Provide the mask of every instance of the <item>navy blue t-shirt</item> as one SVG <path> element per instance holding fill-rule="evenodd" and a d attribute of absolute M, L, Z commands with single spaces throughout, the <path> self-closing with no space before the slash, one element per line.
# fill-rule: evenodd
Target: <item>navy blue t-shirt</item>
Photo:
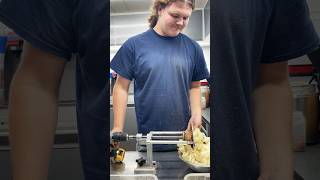
<path fill-rule="evenodd" d="M 212 77 L 213 87 L 211 102 L 212 108 L 211 119 L 211 164 L 212 172 L 211 177 L 215 180 L 256 180 L 259 174 L 258 159 L 254 138 L 252 121 L 251 96 L 258 78 L 259 68 L 260 64 L 265 63 L 272 63 L 284 61 L 306 54 L 314 50 L 319 45 L 319 39 L 312 24 L 309 14 L 309 10 L 304 0 L 215 0 L 210 2 L 212 6 L 211 11 L 211 19 L 212 23 L 211 36 Z"/>
<path fill-rule="evenodd" d="M 62 1 L 28 0 L 2 0 L 0 3 L 0 20 L 32 45 L 45 51 L 69 61 L 72 54 L 77 54 L 76 79 L 77 95 L 77 123 L 79 135 L 80 151 L 82 159 L 84 172 L 86 179 L 107 179 L 107 153 L 106 148 L 109 134 L 108 123 L 108 105 L 107 101 L 109 93 L 107 81 L 108 46 L 108 29 L 109 19 L 107 13 L 109 9 L 108 1 L 102 0 L 96 0 L 86 1 L 82 0 Z"/>
<path fill-rule="evenodd" d="M 181 33 L 174 37 L 168 37 L 157 34 L 152 28 L 145 32 L 128 39 L 122 46 L 116 54 L 111 62 L 110 67 L 120 75 L 130 80 L 134 80 L 134 94 L 135 106 L 138 128 L 138 132 L 145 134 L 152 130 L 155 131 L 181 131 L 186 129 L 191 114 L 189 104 L 189 92 L 192 81 L 198 81 L 207 78 L 209 74 L 206 65 L 203 53 L 201 48 L 197 43 Z"/>

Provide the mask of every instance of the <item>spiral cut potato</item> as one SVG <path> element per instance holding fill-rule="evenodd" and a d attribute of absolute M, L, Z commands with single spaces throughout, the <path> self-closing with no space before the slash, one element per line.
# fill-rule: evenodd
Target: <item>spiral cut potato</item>
<path fill-rule="evenodd" d="M 186 144 L 182 144 L 178 145 L 178 149 L 181 153 L 181 155 L 182 159 L 189 162 L 190 163 L 200 165 L 205 165 L 209 166 L 210 164 L 210 138 L 205 136 L 205 134 L 201 132 L 199 128 L 196 128 L 193 132 L 193 136 L 194 146 L 192 149 L 191 145 Z"/>

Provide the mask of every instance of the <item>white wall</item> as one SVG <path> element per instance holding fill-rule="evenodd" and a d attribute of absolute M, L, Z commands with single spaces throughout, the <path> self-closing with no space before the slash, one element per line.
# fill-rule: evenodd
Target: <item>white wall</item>
<path fill-rule="evenodd" d="M 147 30 L 149 25 L 147 21 L 150 14 L 149 12 L 144 12 L 140 13 L 126 13 L 114 15 L 110 16 L 110 45 L 120 45 L 126 40 L 134 35 L 139 34 Z M 203 31 L 204 27 L 202 17 L 203 19 L 203 10 L 195 10 L 193 12 L 188 25 L 184 30 L 184 34 L 188 35 L 191 38 L 195 40 L 202 40 L 204 32 Z"/>
<path fill-rule="evenodd" d="M 207 67 L 210 73 L 210 46 L 208 42 L 206 45 L 203 45 L 201 46 L 203 50 L 207 66 Z"/>
<path fill-rule="evenodd" d="M 317 29 L 317 31 L 320 35 L 320 1 L 318 0 L 307 0 L 310 10 L 311 17 L 316 29 Z"/>
<path fill-rule="evenodd" d="M 320 0 L 307 0 L 309 6 L 311 18 L 314 24 L 314 26 L 317 31 L 319 36 L 320 36 Z M 294 65 L 307 64 L 311 64 L 310 60 L 306 57 L 308 56 L 303 56 L 289 61 L 289 65 Z"/>
<path fill-rule="evenodd" d="M 9 28 L 4 25 L 4 24 L 0 22 L 0 37 L 1 35 L 5 35 L 11 30 Z"/>

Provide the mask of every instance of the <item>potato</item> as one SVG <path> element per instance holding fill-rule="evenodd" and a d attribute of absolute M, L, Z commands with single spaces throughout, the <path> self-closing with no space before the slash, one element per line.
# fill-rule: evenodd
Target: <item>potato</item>
<path fill-rule="evenodd" d="M 210 165 L 210 138 L 205 136 L 205 134 L 201 132 L 199 128 L 196 128 L 193 132 L 193 136 L 194 146 L 192 149 L 191 145 L 186 144 L 182 144 L 178 145 L 178 149 L 182 154 L 181 156 L 184 160 L 189 162 L 193 164 L 206 165 Z"/>

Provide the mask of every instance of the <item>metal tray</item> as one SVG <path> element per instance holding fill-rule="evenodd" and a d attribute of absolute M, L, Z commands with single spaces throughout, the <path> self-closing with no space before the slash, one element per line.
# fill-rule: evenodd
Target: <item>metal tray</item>
<path fill-rule="evenodd" d="M 189 162 L 184 160 L 181 156 L 181 152 L 179 151 L 178 150 L 179 157 L 183 162 L 187 164 L 190 168 L 196 172 L 203 173 L 209 173 L 210 171 L 210 164 L 209 166 L 196 164 L 193 164 Z"/>
<path fill-rule="evenodd" d="M 187 174 L 184 178 L 184 180 L 210 180 L 210 173 L 189 173 L 191 174 Z"/>
<path fill-rule="evenodd" d="M 110 179 L 113 180 L 158 180 L 158 179 L 155 175 L 149 174 L 141 174 L 137 175 L 110 175 Z"/>

